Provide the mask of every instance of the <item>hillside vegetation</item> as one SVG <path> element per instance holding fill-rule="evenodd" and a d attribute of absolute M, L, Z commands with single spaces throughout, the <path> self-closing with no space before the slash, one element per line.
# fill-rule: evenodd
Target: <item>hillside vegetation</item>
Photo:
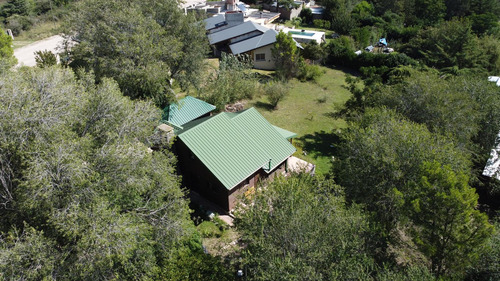
<path fill-rule="evenodd" d="M 184 15 L 177 0 L 100 0 L 54 1 L 9 0 L 0 2 L 0 261 L 0 280 L 235 280 L 239 271 L 246 280 L 500 280 L 500 234 L 498 218 L 500 207 L 500 181 L 481 175 L 500 128 L 500 89 L 486 78 L 500 72 L 500 3 L 496 0 L 322 0 L 325 12 L 323 20 L 313 20 L 307 9 L 292 23 L 302 28 L 315 27 L 336 35 L 323 44 L 305 44 L 299 49 L 290 34 L 278 33 L 272 52 L 276 71 L 254 71 L 252 57 L 223 54 L 217 63 L 206 64 L 210 51 L 204 28 L 195 14 Z M 156 129 L 162 118 L 162 109 L 177 98 L 180 91 L 214 104 L 219 112 L 235 102 L 256 107 L 271 123 L 297 133 L 297 156 L 318 165 L 317 175 L 290 173 L 249 191 L 233 212 L 235 226 L 231 227 L 202 207 L 187 201 L 173 148 Z M 63 54 L 67 60 L 57 66 L 51 53 L 40 55 L 38 67 L 13 69 L 14 62 L 11 38 L 2 31 L 8 27 L 29 42 L 60 24 L 80 43 Z M 376 43 L 385 36 L 394 52 L 379 45 L 380 52 L 354 52 Z M 292 0 L 279 3 L 293 8 Z"/>

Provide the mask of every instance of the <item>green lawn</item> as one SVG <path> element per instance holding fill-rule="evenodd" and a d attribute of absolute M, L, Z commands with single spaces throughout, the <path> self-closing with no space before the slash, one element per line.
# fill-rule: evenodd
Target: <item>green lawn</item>
<path fill-rule="evenodd" d="M 31 29 L 27 31 L 23 31 L 20 35 L 16 36 L 13 42 L 14 49 L 28 45 L 35 42 L 49 37 L 55 35 L 59 33 L 61 24 L 60 22 L 49 21 L 47 22 L 40 22 L 34 25 Z"/>
<path fill-rule="evenodd" d="M 270 122 L 275 125 L 294 132 L 299 136 L 294 140 L 294 144 L 297 148 L 296 156 L 317 165 L 317 174 L 324 174 L 328 172 L 331 166 L 331 159 L 333 148 L 336 142 L 336 138 L 332 131 L 346 126 L 346 122 L 333 116 L 343 105 L 351 95 L 348 90 L 343 87 L 345 84 L 345 73 L 339 70 L 322 67 L 326 72 L 317 82 L 302 82 L 295 80 L 290 82 L 291 89 L 288 95 L 284 100 L 280 102 L 277 109 L 273 110 L 268 102 L 266 97 L 257 97 L 247 102 L 246 107 L 256 107 L 263 116 Z"/>

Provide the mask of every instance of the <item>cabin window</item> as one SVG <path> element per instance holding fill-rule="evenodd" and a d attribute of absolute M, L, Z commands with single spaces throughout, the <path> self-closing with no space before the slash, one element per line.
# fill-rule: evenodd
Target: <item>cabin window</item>
<path fill-rule="evenodd" d="M 265 61 L 265 53 L 260 53 L 262 54 L 256 54 L 256 56 L 255 60 L 258 61 Z"/>

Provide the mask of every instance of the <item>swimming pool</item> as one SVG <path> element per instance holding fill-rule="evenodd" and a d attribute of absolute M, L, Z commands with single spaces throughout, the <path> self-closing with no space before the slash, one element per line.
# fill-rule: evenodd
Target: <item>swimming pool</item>
<path fill-rule="evenodd" d="M 289 31 L 290 34 L 300 35 L 304 36 L 308 36 L 310 37 L 314 36 L 315 33 L 304 32 L 296 31 Z"/>

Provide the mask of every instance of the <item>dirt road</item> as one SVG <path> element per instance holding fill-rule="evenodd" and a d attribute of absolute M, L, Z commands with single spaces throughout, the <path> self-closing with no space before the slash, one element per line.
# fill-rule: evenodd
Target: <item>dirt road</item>
<path fill-rule="evenodd" d="M 17 59 L 18 63 L 15 67 L 24 66 L 34 66 L 36 65 L 34 52 L 38 51 L 49 50 L 56 54 L 61 51 L 57 48 L 62 46 L 63 37 L 59 35 L 56 35 L 51 37 L 41 40 L 20 48 L 14 50 L 14 55 Z"/>

